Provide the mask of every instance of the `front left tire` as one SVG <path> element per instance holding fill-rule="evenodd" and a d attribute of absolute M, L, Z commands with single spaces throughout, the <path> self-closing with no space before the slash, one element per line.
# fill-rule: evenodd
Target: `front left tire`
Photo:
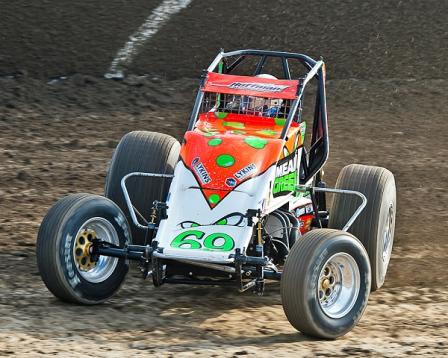
<path fill-rule="evenodd" d="M 89 248 L 95 238 L 105 241 L 117 246 L 123 247 L 131 242 L 130 227 L 124 215 L 118 206 L 109 199 L 97 195 L 85 194 L 74 194 L 65 197 L 58 201 L 49 211 L 43 220 L 38 233 L 36 249 L 37 261 L 40 274 L 46 286 L 57 298 L 68 302 L 86 304 L 97 304 L 106 300 L 118 291 L 128 271 L 128 264 L 125 259 L 101 256 L 96 260 L 90 254 Z"/>

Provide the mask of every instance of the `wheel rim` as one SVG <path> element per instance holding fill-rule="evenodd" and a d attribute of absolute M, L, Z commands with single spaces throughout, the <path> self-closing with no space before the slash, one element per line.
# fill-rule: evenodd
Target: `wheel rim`
<path fill-rule="evenodd" d="M 385 228 L 383 234 L 382 260 L 383 268 L 382 272 L 384 276 L 390 260 L 391 255 L 393 238 L 394 222 L 394 207 L 393 203 L 391 203 L 388 210 Z"/>
<path fill-rule="evenodd" d="M 115 245 L 119 245 L 119 240 L 118 235 L 113 225 L 106 219 L 99 217 L 94 217 L 85 222 L 81 227 L 77 233 L 73 248 L 74 261 L 78 271 L 82 278 L 89 282 L 94 283 L 103 282 L 112 275 L 118 263 L 118 259 L 113 257 L 101 256 L 95 261 L 90 254 L 90 249 L 93 239 L 97 238 L 101 240 Z"/>
<path fill-rule="evenodd" d="M 354 258 L 350 255 L 346 253 L 338 253 L 329 258 L 324 265 L 320 273 L 317 290 L 317 296 L 321 307 L 324 313 L 331 318 L 340 318 L 346 315 L 354 306 L 359 293 L 360 283 L 360 272 L 357 264 Z"/>

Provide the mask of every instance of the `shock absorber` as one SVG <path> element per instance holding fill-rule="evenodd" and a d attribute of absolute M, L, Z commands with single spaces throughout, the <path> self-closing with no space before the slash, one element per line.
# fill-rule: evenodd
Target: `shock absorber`
<path fill-rule="evenodd" d="M 255 248 L 256 256 L 261 257 L 265 256 L 264 255 L 263 247 L 264 241 L 262 235 L 262 231 L 263 229 L 261 217 L 259 216 L 257 224 L 257 243 Z M 261 295 L 259 296 L 263 295 L 264 289 L 264 279 L 263 266 L 259 265 L 258 264 L 256 268 L 257 276 L 254 290 L 256 294 Z"/>

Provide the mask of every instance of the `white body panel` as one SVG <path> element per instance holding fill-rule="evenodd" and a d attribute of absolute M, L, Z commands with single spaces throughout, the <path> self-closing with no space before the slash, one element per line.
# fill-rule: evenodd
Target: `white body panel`
<path fill-rule="evenodd" d="M 179 162 L 176 166 L 172 183 L 170 189 L 167 202 L 168 207 L 167 212 L 168 218 L 161 221 L 155 239 L 163 250 L 163 256 L 193 259 L 204 261 L 223 262 L 229 262 L 229 255 L 235 253 L 236 248 L 247 248 L 253 232 L 253 227 L 248 225 L 247 218 L 242 218 L 249 209 L 262 209 L 269 198 L 270 187 L 275 175 L 275 166 L 270 167 L 266 172 L 261 175 L 244 182 L 227 195 L 215 208 L 211 209 L 200 189 L 196 179 L 183 163 Z M 234 243 L 229 251 L 225 238 L 216 237 L 213 247 L 224 247 L 220 249 L 204 247 L 204 243 L 210 243 L 211 239 L 206 238 L 217 233 L 222 233 L 231 237 Z M 215 224 L 227 216 L 228 225 L 219 225 Z M 189 240 L 197 241 L 201 247 L 197 249 L 198 244 L 191 245 Z M 188 231 L 193 234 L 188 236 L 181 236 L 182 234 L 187 235 Z M 187 243 L 181 244 L 186 239 Z"/>

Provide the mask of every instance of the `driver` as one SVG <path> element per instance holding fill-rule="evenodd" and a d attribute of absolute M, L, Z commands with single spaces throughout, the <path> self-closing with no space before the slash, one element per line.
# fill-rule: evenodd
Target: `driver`
<path fill-rule="evenodd" d="M 257 115 L 265 117 L 277 117 L 281 109 L 282 103 L 283 101 L 280 99 L 273 99 L 263 98 L 251 96 L 242 96 L 240 101 L 232 101 L 227 104 L 226 110 L 233 111 L 237 111 L 240 113 L 252 115 Z M 278 79 L 274 76 L 269 74 L 260 74 L 255 77 L 270 79 Z"/>

